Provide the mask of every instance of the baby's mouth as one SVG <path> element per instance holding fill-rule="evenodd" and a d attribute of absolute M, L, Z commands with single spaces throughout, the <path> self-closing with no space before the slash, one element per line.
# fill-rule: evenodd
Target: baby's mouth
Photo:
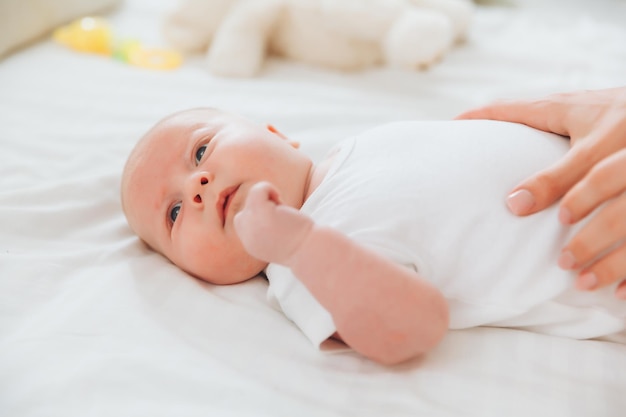
<path fill-rule="evenodd" d="M 225 227 L 226 217 L 229 209 L 234 196 L 239 188 L 239 184 L 225 189 L 220 193 L 216 204 L 219 217 L 222 222 L 222 226 Z"/>

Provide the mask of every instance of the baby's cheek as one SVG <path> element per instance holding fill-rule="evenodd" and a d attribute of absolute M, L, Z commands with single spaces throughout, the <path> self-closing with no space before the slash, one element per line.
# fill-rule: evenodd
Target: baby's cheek
<path fill-rule="evenodd" d="M 208 257 L 207 250 L 203 242 L 202 236 L 199 235 L 190 231 L 192 233 L 179 233 L 176 240 L 173 243 L 173 252 L 171 258 L 172 262 L 184 270 L 196 276 L 201 276 L 202 272 L 206 269 L 207 257 Z"/>
<path fill-rule="evenodd" d="M 190 240 L 185 246 L 187 255 L 188 262 L 199 267 L 206 265 L 211 256 L 215 254 L 215 248 L 211 245 L 206 242 L 203 238 L 205 236 L 198 236 L 195 238 Z"/>

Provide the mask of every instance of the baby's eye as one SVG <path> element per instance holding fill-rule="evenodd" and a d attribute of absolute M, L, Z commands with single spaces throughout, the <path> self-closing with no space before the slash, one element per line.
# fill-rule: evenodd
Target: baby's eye
<path fill-rule="evenodd" d="M 177 203 L 176 205 L 172 207 L 169 213 L 169 218 L 173 224 L 175 222 L 178 216 L 179 212 L 181 208 L 181 203 Z"/>
<path fill-rule="evenodd" d="M 197 149 L 195 156 L 195 159 L 196 165 L 199 165 L 200 161 L 201 161 L 204 154 L 206 150 L 207 146 L 206 144 L 201 146 Z"/>

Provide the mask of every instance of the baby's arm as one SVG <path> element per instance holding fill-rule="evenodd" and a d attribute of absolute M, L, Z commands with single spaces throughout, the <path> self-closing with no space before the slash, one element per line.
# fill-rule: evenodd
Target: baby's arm
<path fill-rule="evenodd" d="M 333 229 L 315 225 L 311 219 L 297 210 L 281 204 L 276 190 L 269 183 L 260 183 L 251 189 L 244 208 L 235 219 L 236 229 L 245 247 L 253 256 L 266 261 L 287 266 L 332 315 L 339 337 L 356 351 L 378 362 L 389 364 L 398 363 L 426 352 L 433 348 L 444 336 L 448 325 L 448 314 L 447 305 L 441 293 L 412 270 L 398 265 L 358 244 Z"/>

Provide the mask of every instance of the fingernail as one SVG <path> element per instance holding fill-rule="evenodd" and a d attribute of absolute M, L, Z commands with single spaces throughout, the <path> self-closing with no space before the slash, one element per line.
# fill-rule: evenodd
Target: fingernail
<path fill-rule="evenodd" d="M 559 211 L 559 213 L 558 217 L 560 222 L 565 225 L 570 224 L 571 224 L 572 220 L 572 216 L 570 211 L 566 208 L 565 207 L 561 207 Z"/>
<path fill-rule="evenodd" d="M 598 280 L 595 274 L 593 273 L 585 273 L 578 278 L 576 285 L 579 290 L 590 290 L 594 288 L 597 284 Z"/>
<path fill-rule="evenodd" d="M 506 202 L 508 207 L 510 211 L 516 215 L 526 214 L 530 209 L 534 206 L 535 202 L 534 196 L 527 190 L 521 189 L 509 195 Z"/>
<path fill-rule="evenodd" d="M 623 285 L 619 288 L 618 288 L 615 294 L 618 299 L 626 300 L 626 286 L 624 285 Z"/>
<path fill-rule="evenodd" d="M 572 253 L 568 250 L 562 252 L 558 260 L 558 264 L 561 268 L 566 270 L 573 269 L 576 264 L 576 259 Z"/>

